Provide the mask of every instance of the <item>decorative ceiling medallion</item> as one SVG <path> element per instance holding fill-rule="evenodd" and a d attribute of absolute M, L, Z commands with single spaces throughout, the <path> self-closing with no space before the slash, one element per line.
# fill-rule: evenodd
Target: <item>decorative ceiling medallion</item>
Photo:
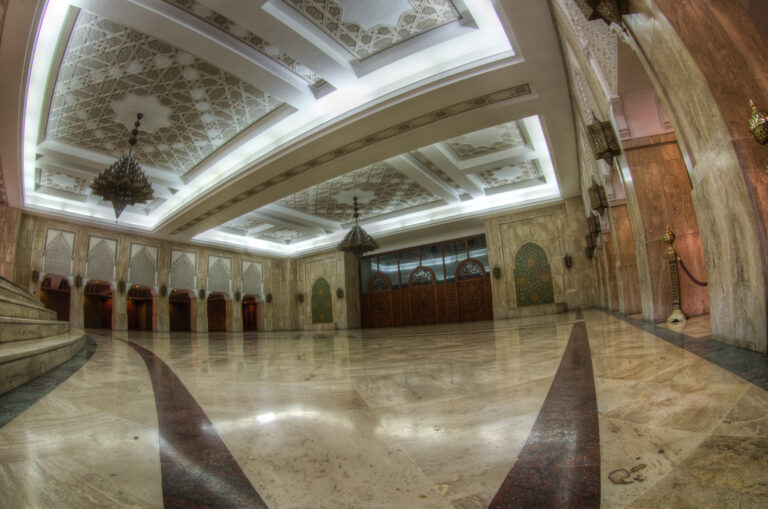
<path fill-rule="evenodd" d="M 170 126 L 157 128 L 151 139 L 137 148 L 135 155 L 145 164 L 165 169 L 183 175 L 236 135 L 280 105 L 278 100 L 216 67 L 170 45 L 127 27 L 81 10 L 70 35 L 56 82 L 46 129 L 47 138 L 71 145 L 101 152 L 117 157 L 125 151 L 124 126 L 116 120 L 111 103 L 124 100 L 131 95 L 138 97 L 155 96 L 162 106 L 169 109 Z"/>
<path fill-rule="evenodd" d="M 115 113 L 114 121 L 123 125 L 129 129 L 133 129 L 134 125 L 136 112 L 138 111 L 142 112 L 147 111 L 142 120 L 141 131 L 152 133 L 161 128 L 167 127 L 171 127 L 172 123 L 170 119 L 171 109 L 161 104 L 157 96 L 152 95 L 146 96 L 138 96 L 134 94 L 128 94 L 119 99 L 113 100 L 110 104 Z"/>
<path fill-rule="evenodd" d="M 311 22 L 331 37 L 353 55 L 357 60 L 362 60 L 406 40 L 424 33 L 430 30 L 460 19 L 458 11 L 449 0 L 410 0 L 411 9 L 400 12 L 394 25 L 379 24 L 371 28 L 367 28 L 359 23 L 346 21 L 346 18 L 358 18 L 368 23 L 373 14 L 357 7 L 352 15 L 345 16 L 343 7 L 335 0 L 282 0 L 288 5 L 295 9 Z M 386 2 L 388 8 L 397 11 L 397 2 Z M 353 0 L 361 4 L 363 0 Z"/>
<path fill-rule="evenodd" d="M 397 135 L 402 135 L 412 130 L 438 121 L 445 120 L 459 114 L 508 100 L 527 95 L 531 93 L 530 85 L 526 83 L 497 91 L 445 107 L 386 128 L 358 139 L 340 147 L 327 152 L 313 159 L 286 171 L 284 175 L 279 175 L 267 181 L 254 186 L 231 199 L 203 213 L 170 233 L 176 235 L 209 218 L 218 213 L 271 187 L 285 179 L 285 174 L 295 177 L 317 166 L 331 161 Z"/>
<path fill-rule="evenodd" d="M 438 200 L 439 198 L 385 162 L 378 162 L 327 181 L 294 194 L 282 199 L 278 203 L 291 209 L 343 223 L 348 223 L 354 220 L 355 212 L 350 201 L 338 201 L 335 197 L 339 195 L 343 197 L 349 192 L 353 192 L 353 196 L 364 193 L 370 198 L 361 208 L 359 215 L 361 220 L 411 208 Z"/>
<path fill-rule="evenodd" d="M 511 122 L 452 138 L 445 142 L 459 159 L 465 160 L 521 146 L 525 144 L 525 140 L 521 131 L 516 122 Z"/>
<path fill-rule="evenodd" d="M 316 88 L 326 82 L 321 77 L 306 66 L 296 61 L 282 50 L 257 36 L 234 21 L 202 4 L 196 0 L 165 0 L 165 1 L 182 9 L 225 32 L 251 47 L 292 72 Z"/>
<path fill-rule="evenodd" d="M 276 241 L 285 244 L 289 244 L 294 241 L 308 234 L 301 232 L 285 228 L 281 228 L 273 231 L 263 233 L 258 237 L 268 240 Z"/>
<path fill-rule="evenodd" d="M 370 30 L 380 25 L 391 26 L 396 26 L 401 14 L 414 9 L 408 0 L 389 0 L 385 2 L 374 0 L 336 0 L 336 3 L 342 8 L 341 17 L 342 21 L 346 23 L 357 23 L 367 30 Z"/>

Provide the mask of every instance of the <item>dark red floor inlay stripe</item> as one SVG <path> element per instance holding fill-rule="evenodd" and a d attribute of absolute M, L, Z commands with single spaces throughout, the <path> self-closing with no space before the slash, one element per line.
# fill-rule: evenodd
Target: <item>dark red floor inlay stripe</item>
<path fill-rule="evenodd" d="M 510 471 L 491 503 L 489 508 L 600 507 L 600 458 L 598 417 L 592 363 L 585 324 L 581 322 L 574 325 L 565 351 L 552 385 L 532 430 L 515 465 Z"/>
<path fill-rule="evenodd" d="M 127 342 L 143 359 L 149 371 L 154 391 L 159 424 L 161 468 L 164 503 L 165 508 L 190 508 L 194 507 L 217 508 L 266 508 L 266 505 L 249 481 L 202 409 L 173 371 L 152 352 L 132 342 Z"/>

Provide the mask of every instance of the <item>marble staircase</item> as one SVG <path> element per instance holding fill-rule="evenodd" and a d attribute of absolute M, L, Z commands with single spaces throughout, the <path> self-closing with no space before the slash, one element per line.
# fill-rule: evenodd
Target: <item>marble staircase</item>
<path fill-rule="evenodd" d="M 85 345 L 85 335 L 82 329 L 71 328 L 69 322 L 56 321 L 56 313 L 45 308 L 39 300 L 10 281 L 0 277 L 0 395 L 50 370 L 74 356 Z"/>

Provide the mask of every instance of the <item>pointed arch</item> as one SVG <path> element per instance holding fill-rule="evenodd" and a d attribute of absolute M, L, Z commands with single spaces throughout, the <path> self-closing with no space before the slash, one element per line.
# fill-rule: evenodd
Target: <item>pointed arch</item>
<path fill-rule="evenodd" d="M 546 252 L 541 246 L 533 242 L 527 242 L 520 247 L 516 253 L 514 271 L 517 306 L 521 307 L 548 304 L 554 303 L 554 291 L 551 268 Z"/>
<path fill-rule="evenodd" d="M 328 281 L 320 276 L 314 283 L 312 287 L 312 296 L 311 300 L 312 312 L 312 323 L 333 323 L 332 301 L 332 297 Z"/>

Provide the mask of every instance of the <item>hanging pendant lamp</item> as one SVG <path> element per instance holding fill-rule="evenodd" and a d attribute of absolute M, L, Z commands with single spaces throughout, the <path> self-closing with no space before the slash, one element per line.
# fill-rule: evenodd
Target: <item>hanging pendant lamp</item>
<path fill-rule="evenodd" d="M 142 170 L 138 162 L 132 155 L 132 150 L 137 141 L 138 130 L 143 114 L 138 113 L 129 141 L 130 147 L 128 152 L 107 168 L 99 173 L 90 186 L 93 193 L 112 203 L 116 218 L 116 223 L 123 210 L 129 205 L 142 204 L 154 198 L 154 192 L 148 179 Z"/>
<path fill-rule="evenodd" d="M 355 196 L 353 200 L 355 224 L 353 226 L 341 242 L 336 246 L 339 250 L 352 253 L 359 257 L 366 252 L 375 250 L 379 247 L 375 240 L 358 224 L 359 215 L 358 210 L 357 197 Z"/>

